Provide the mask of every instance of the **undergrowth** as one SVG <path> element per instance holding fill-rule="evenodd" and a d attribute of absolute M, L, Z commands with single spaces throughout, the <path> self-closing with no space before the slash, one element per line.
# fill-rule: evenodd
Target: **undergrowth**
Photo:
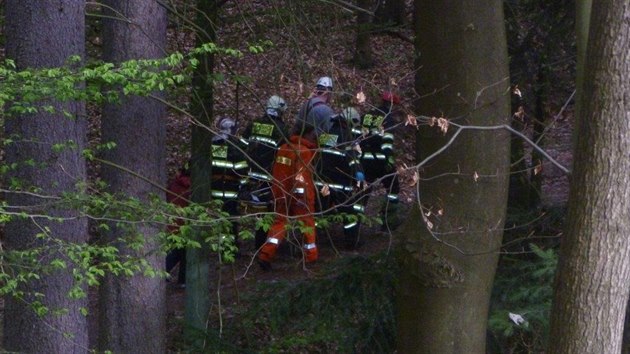
<path fill-rule="evenodd" d="M 207 341 L 211 344 L 210 352 L 275 353 L 391 353 L 395 351 L 395 308 L 394 299 L 396 270 L 393 256 L 345 257 L 326 266 L 319 276 L 298 281 L 289 280 L 263 284 L 244 301 L 246 305 L 224 329 L 221 341 L 215 336 Z"/>

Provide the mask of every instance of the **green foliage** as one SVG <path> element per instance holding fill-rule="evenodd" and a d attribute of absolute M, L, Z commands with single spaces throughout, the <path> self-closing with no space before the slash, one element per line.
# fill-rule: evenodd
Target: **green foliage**
<path fill-rule="evenodd" d="M 251 297 L 243 300 L 247 304 L 223 330 L 222 341 L 210 331 L 209 342 L 216 344 L 210 351 L 227 350 L 226 343 L 232 344 L 228 352 L 257 352 L 266 353 L 289 352 L 374 352 L 383 353 L 394 352 L 395 330 L 395 313 L 394 294 L 396 267 L 391 257 L 380 255 L 369 258 L 363 257 L 349 257 L 341 259 L 322 270 L 322 275 L 299 281 L 282 281 L 261 285 Z"/>
<path fill-rule="evenodd" d="M 199 63 L 199 56 L 210 54 L 229 56 L 239 58 L 243 55 L 240 51 L 230 48 L 222 48 L 213 43 L 205 43 L 186 55 L 176 52 L 160 59 L 130 60 L 117 65 L 101 62 L 92 62 L 82 65 L 81 58 L 76 56 L 69 58 L 66 67 L 17 70 L 14 60 L 6 60 L 0 67 L 0 106 L 4 106 L 5 114 L 12 115 L 32 114 L 37 112 L 54 113 L 63 113 L 72 118 L 63 108 L 40 102 L 53 99 L 60 102 L 78 101 L 93 102 L 99 104 L 107 102 L 113 103 L 120 101 L 121 96 L 126 95 L 148 96 L 157 91 L 171 90 L 190 84 L 193 71 Z M 251 46 L 258 51 L 262 51 L 264 47 L 260 44 Z"/>
<path fill-rule="evenodd" d="M 71 272 L 74 283 L 66 296 L 75 299 L 85 297 L 88 286 L 97 286 L 105 275 L 130 276 L 137 274 L 152 277 L 165 275 L 161 269 L 154 269 L 145 258 L 148 251 L 141 228 L 148 225 L 161 228 L 181 222 L 181 226 L 178 233 L 163 232 L 157 236 L 164 252 L 177 247 L 200 247 L 204 244 L 221 255 L 223 262 L 232 262 L 236 251 L 229 215 L 221 211 L 221 204 L 217 202 L 200 205 L 192 203 L 189 207 L 179 208 L 154 197 L 145 200 L 109 193 L 103 181 L 79 182 L 74 191 L 67 191 L 62 195 L 45 195 L 42 189 L 16 177 L 25 168 L 37 169 L 46 166 L 47 161 L 28 160 L 0 164 L 0 177 L 5 178 L 4 191 L 14 193 L 25 193 L 46 202 L 34 217 L 29 212 L 0 201 L 0 225 L 19 219 L 25 221 L 37 218 L 46 222 L 63 222 L 74 219 L 76 215 L 94 220 L 97 232 L 116 236 L 112 242 L 101 241 L 92 244 L 65 242 L 50 232 L 50 228 L 43 226 L 35 237 L 37 241 L 26 250 L 1 250 L 2 264 L 0 271 L 0 295 L 10 295 L 30 302 L 31 307 L 39 314 L 59 313 L 47 308 L 43 299 L 27 291 L 29 282 L 56 272 Z M 4 111 L 0 123 L 4 125 L 4 119 L 19 119 L 24 115 L 37 113 L 62 114 L 71 119 L 75 118 L 65 109 L 64 102 L 81 101 L 98 104 L 119 102 L 125 95 L 148 96 L 159 91 L 185 89 L 190 85 L 195 68 L 200 62 L 199 57 L 207 55 L 241 57 L 243 53 L 234 49 L 220 47 L 213 43 L 206 43 L 186 54 L 175 52 L 161 59 L 129 60 L 118 65 L 96 61 L 85 63 L 77 56 L 70 57 L 64 67 L 34 69 L 17 67 L 14 61 L 6 60 L 0 64 L 0 105 Z M 105 163 L 97 157 L 99 152 L 116 148 L 116 142 L 104 142 L 80 152 L 85 159 Z M 80 148 L 74 140 L 50 142 L 51 152 L 58 154 Z M 250 45 L 250 50 L 260 52 L 272 44 L 268 41 Z M 16 135 L 3 137 L 3 145 L 13 144 L 23 138 Z M 251 237 L 251 233 L 242 233 L 241 238 Z M 62 210 L 65 217 L 53 216 Z M 53 100 L 62 103 L 50 104 Z"/>
<path fill-rule="evenodd" d="M 489 328 L 502 345 L 502 352 L 543 352 L 546 344 L 549 327 L 549 316 L 552 298 L 553 282 L 558 256 L 552 248 L 545 250 L 531 243 L 529 246 L 533 254 L 527 258 L 510 256 L 503 256 L 500 263 L 499 272 L 495 280 L 491 313 L 489 321 Z M 523 322 L 519 323 L 510 318 L 510 314 L 523 317 Z"/>

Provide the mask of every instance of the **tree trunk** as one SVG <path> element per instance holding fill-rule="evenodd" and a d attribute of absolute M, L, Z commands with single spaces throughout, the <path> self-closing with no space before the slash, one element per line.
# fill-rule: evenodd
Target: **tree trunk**
<path fill-rule="evenodd" d="M 50 114 L 46 113 L 28 114 L 15 117 L 6 117 L 5 125 L 6 135 L 14 137 L 14 142 L 5 146 L 5 165 L 10 166 L 15 162 L 20 167 L 6 176 L 23 182 L 23 190 L 32 191 L 31 187 L 39 188 L 38 195 L 59 197 L 62 193 L 76 191 L 75 186 L 86 179 L 86 165 L 80 154 L 85 147 L 86 133 L 85 107 L 82 102 L 62 103 L 47 100 L 58 112 L 65 110 L 72 115 L 72 120 L 60 113 Z M 74 281 L 69 269 L 42 276 L 39 280 L 28 284 L 24 291 L 44 294 L 43 304 L 51 310 L 68 309 L 67 314 L 38 316 L 28 304 L 37 299 L 30 296 L 19 299 L 5 296 L 4 329 L 4 349 L 9 351 L 51 353 L 73 353 L 88 352 L 88 339 L 86 318 L 78 309 L 87 307 L 87 299 L 73 300 L 67 296 Z M 7 0 L 5 9 L 6 53 L 8 58 L 15 60 L 18 69 L 59 67 L 64 65 L 71 55 L 84 56 L 84 1 L 68 0 L 52 2 L 44 2 L 37 0 Z M 87 220 L 82 217 L 60 223 L 37 218 L 35 219 L 16 219 L 5 226 L 5 243 L 8 250 L 18 250 L 55 245 L 54 240 L 81 243 L 87 240 Z M 25 194 L 7 193 L 6 198 L 8 205 L 25 207 L 24 212 L 54 216 L 74 218 L 77 212 L 50 205 L 46 206 L 51 201 Z M 70 139 L 76 143 L 76 147 L 53 152 L 53 145 L 67 143 Z M 52 252 L 39 260 L 42 266 L 59 256 Z M 45 229 L 49 227 L 48 238 L 43 240 L 35 237 Z M 35 165 L 27 164 L 28 159 L 34 161 Z"/>
<path fill-rule="evenodd" d="M 155 353 L 165 353 L 165 281 L 158 277 L 151 278 L 138 274 L 130 277 L 108 275 L 100 289 L 100 301 L 99 346 L 101 350 L 110 350 L 114 352 Z M 104 153 L 104 159 L 134 172 L 158 185 L 166 185 L 165 144 L 165 106 L 152 98 L 134 97 L 124 97 L 119 104 L 106 104 L 103 109 L 102 124 L 102 138 L 104 142 L 116 142 L 116 147 Z M 155 0 L 107 0 L 104 22 L 103 45 L 104 60 L 116 63 L 132 59 L 158 58 L 164 56 L 167 19 L 165 9 Z M 124 198 L 132 197 L 145 202 L 151 194 L 164 195 L 162 191 L 146 181 L 117 168 L 104 164 L 101 175 L 112 193 L 120 194 Z M 143 248 L 131 251 L 123 242 L 115 241 L 127 236 L 125 230 L 114 227 L 107 237 L 109 241 L 119 247 L 121 256 L 145 257 L 150 265 L 158 270 L 163 269 L 164 256 L 159 252 L 155 236 L 161 230 L 153 225 L 142 225 L 135 230 L 144 240 Z"/>
<path fill-rule="evenodd" d="M 370 15 L 361 11 L 357 11 L 356 22 L 357 30 L 354 57 L 353 61 L 356 66 L 361 69 L 369 69 L 373 64 L 372 52 L 370 39 L 373 28 L 371 21 L 372 20 Z M 357 6 L 364 9 L 369 9 L 372 2 L 372 0 L 357 0 Z"/>
<path fill-rule="evenodd" d="M 375 16 L 374 21 L 379 24 L 384 25 L 388 27 L 395 26 L 400 26 L 405 23 L 406 11 L 406 0 L 379 0 L 379 5 L 375 12 Z"/>
<path fill-rule="evenodd" d="M 428 162 L 422 171 L 419 189 L 422 213 L 417 208 L 402 229 L 401 275 L 398 301 L 398 351 L 404 353 L 484 353 L 489 300 L 502 237 L 507 199 L 510 136 L 504 131 L 466 130 L 444 152 Z M 416 76 L 416 92 L 433 94 L 418 100 L 417 114 L 444 116 L 456 123 L 483 126 L 509 124 L 509 76 L 502 4 L 501 0 L 454 1 L 416 0 L 415 21 L 417 67 L 421 68 Z M 451 127 L 446 135 L 442 134 L 437 127 L 423 127 L 417 137 L 417 160 L 421 161 L 445 145 L 457 128 Z M 420 221 L 426 216 L 427 222 Z"/>
<path fill-rule="evenodd" d="M 587 48 L 583 70 L 582 90 L 577 114 L 577 139 L 574 157 L 574 173 L 571 185 L 566 231 L 561 246 L 552 307 L 550 353 L 620 353 L 625 311 L 629 291 L 630 269 L 630 162 L 627 155 L 630 150 L 630 64 L 630 6 L 627 1 L 602 0 L 593 7 Z"/>
<path fill-rule="evenodd" d="M 211 178 L 211 154 L 207 153 L 211 150 L 211 142 L 212 136 L 207 127 L 212 127 L 213 117 L 213 84 L 210 78 L 214 68 L 214 57 L 210 53 L 202 57 L 193 78 L 192 113 L 199 124 L 192 124 L 191 169 L 192 191 L 191 198 L 193 202 L 201 204 L 208 204 L 211 198 L 210 182 Z M 210 286 L 209 282 L 210 270 L 210 250 L 206 242 L 200 241 L 202 249 L 188 249 L 186 261 L 187 271 L 186 279 L 187 285 L 185 311 L 185 334 L 188 340 L 203 338 L 199 335 L 206 330 L 210 308 Z M 197 23 L 199 30 L 196 37 L 197 45 L 215 41 L 215 31 L 217 7 L 218 2 L 214 0 L 197 0 Z M 195 227 L 195 235 L 201 239 L 204 229 Z"/>

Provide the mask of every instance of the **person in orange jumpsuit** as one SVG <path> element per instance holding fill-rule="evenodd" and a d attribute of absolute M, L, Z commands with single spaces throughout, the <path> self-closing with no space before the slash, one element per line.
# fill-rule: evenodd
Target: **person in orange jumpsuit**
<path fill-rule="evenodd" d="M 272 170 L 273 181 L 272 188 L 276 216 L 268 233 L 268 237 L 259 254 L 258 260 L 261 267 L 265 270 L 269 270 L 278 247 L 285 237 L 287 232 L 286 227 L 291 217 L 295 217 L 299 223 L 303 234 L 305 262 L 311 262 L 316 261 L 318 257 L 316 242 L 314 213 L 316 192 L 313 180 L 312 162 L 317 148 L 316 139 L 312 129 L 309 134 L 291 136 L 288 143 L 284 144 L 279 148 Z"/>
<path fill-rule="evenodd" d="M 275 213 L 275 219 L 269 231 L 267 240 L 261 249 L 257 260 L 263 270 L 270 270 L 272 261 L 279 246 L 286 236 L 287 231 L 286 227 L 290 219 L 296 219 L 303 234 L 303 240 L 304 258 L 306 262 L 315 262 L 318 258 L 318 251 L 316 243 L 315 210 L 316 189 L 313 179 L 313 162 L 318 146 L 317 142 L 320 132 L 326 132 L 326 127 L 330 125 L 330 120 L 334 112 L 328 107 L 315 109 L 316 104 L 308 104 L 299 113 L 289 141 L 281 146 L 278 151 L 272 169 L 272 192 L 274 199 Z M 331 100 L 332 80 L 327 78 L 326 85 L 321 85 L 322 79 L 318 80 L 315 95 L 320 98 L 322 107 Z"/>

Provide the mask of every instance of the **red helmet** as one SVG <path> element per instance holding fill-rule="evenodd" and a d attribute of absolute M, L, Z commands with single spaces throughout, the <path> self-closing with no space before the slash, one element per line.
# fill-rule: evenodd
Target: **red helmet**
<path fill-rule="evenodd" d="M 395 94 L 390 91 L 384 91 L 381 95 L 381 99 L 386 102 L 390 102 L 396 105 L 400 104 L 401 101 L 399 96 Z"/>

